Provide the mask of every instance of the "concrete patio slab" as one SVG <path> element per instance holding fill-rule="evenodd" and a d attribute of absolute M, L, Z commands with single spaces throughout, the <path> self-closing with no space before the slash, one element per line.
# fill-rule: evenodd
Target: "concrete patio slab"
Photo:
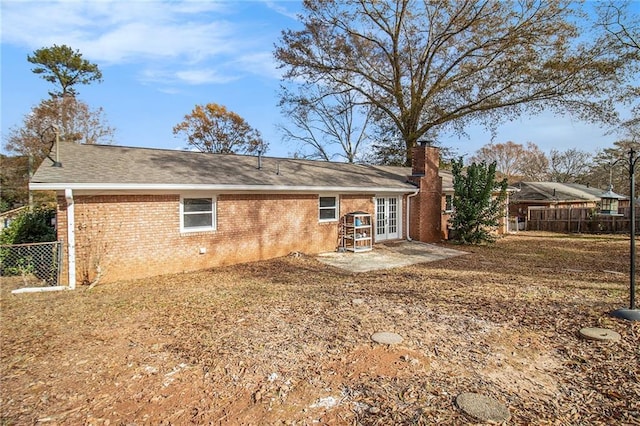
<path fill-rule="evenodd" d="M 412 241 L 397 241 L 386 243 L 376 244 L 372 251 L 356 253 L 350 252 L 335 252 L 319 254 L 317 258 L 320 262 L 353 272 L 365 272 L 406 266 L 414 264 L 430 262 L 466 254 L 466 252 L 447 248 L 436 245 Z"/>

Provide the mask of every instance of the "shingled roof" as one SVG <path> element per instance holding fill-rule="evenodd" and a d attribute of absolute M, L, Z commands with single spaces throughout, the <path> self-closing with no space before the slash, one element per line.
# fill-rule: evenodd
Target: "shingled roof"
<path fill-rule="evenodd" d="M 218 154 L 109 145 L 89 145 L 61 142 L 58 147 L 53 147 L 50 158 L 45 159 L 31 179 L 30 189 L 53 190 L 71 189 L 126 190 L 184 190 L 193 189 L 222 190 L 308 191 L 381 192 L 407 193 L 416 191 L 416 187 L 407 181 L 411 168 L 378 166 L 283 158 L 261 157 L 259 169 L 257 156 Z M 62 167 L 54 167 L 54 160 L 57 154 Z"/>
<path fill-rule="evenodd" d="M 601 189 L 575 183 L 543 182 L 520 182 L 513 185 L 517 188 L 519 188 L 519 192 L 512 196 L 511 202 L 574 202 L 599 201 L 604 191 Z"/>

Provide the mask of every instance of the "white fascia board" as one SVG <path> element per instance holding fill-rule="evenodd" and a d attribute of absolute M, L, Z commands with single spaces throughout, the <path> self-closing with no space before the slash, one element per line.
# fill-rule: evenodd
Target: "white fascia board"
<path fill-rule="evenodd" d="M 313 186 L 260 185 L 248 185 L 190 184 L 114 184 L 92 183 L 74 183 L 70 184 L 60 183 L 30 183 L 28 187 L 32 190 L 50 190 L 61 191 L 67 189 L 84 191 L 195 191 L 236 192 L 311 192 L 316 193 L 320 192 L 335 193 L 381 193 L 381 192 L 402 194 L 416 191 L 410 186 L 403 188 L 367 187 Z"/>

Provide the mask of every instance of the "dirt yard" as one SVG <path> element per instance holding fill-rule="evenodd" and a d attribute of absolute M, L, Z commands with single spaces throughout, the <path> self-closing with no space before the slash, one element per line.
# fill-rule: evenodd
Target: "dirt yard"
<path fill-rule="evenodd" d="M 13 295 L 9 291 L 20 284 L 3 277 L 1 284 L 0 425 L 67 424 L 107 425 L 258 424 L 351 424 L 374 425 L 407 424 L 470 424 L 455 404 L 455 397 L 462 392 L 478 392 L 503 402 L 511 412 L 510 424 L 640 424 L 640 324 L 609 318 L 608 311 L 628 306 L 628 237 L 570 236 L 520 233 L 486 247 L 459 247 L 470 254 L 441 261 L 376 272 L 352 274 L 324 265 L 312 257 L 296 256 L 200 272 L 109 284 L 67 292 Z M 620 343 L 606 343 L 582 340 L 577 333 L 583 327 L 609 327 L 622 335 Z M 405 342 L 389 347 L 374 344 L 369 337 L 378 330 L 399 333 Z"/>

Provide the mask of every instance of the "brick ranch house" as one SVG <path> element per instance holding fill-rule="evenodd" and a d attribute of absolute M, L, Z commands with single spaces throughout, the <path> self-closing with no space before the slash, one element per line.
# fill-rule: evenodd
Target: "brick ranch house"
<path fill-rule="evenodd" d="M 630 205 L 629 198 L 595 187 L 574 183 L 544 182 L 518 182 L 512 185 L 518 190 L 510 199 L 509 211 L 510 215 L 527 218 L 531 209 L 560 208 L 590 208 L 597 209 L 601 208 L 602 197 L 609 195 L 619 198 L 619 207 L 626 207 Z"/>
<path fill-rule="evenodd" d="M 283 256 L 295 251 L 313 254 L 335 250 L 339 245 L 340 219 L 349 212 L 362 211 L 372 214 L 374 242 L 403 239 L 436 242 L 446 238 L 447 209 L 452 194 L 451 175 L 439 171 L 439 153 L 437 148 L 422 145 L 414 148 L 412 167 L 389 167 L 292 159 L 203 153 L 104 145 L 85 145 L 62 142 L 51 150 L 50 158 L 45 159 L 32 178 L 30 190 L 57 191 L 57 239 L 64 242 L 62 282 L 68 282 L 71 288 L 78 282 L 92 282 L 99 273 L 102 282 L 139 278 L 170 273 L 177 273 Z M 447 186 L 444 192 L 442 173 Z"/>

